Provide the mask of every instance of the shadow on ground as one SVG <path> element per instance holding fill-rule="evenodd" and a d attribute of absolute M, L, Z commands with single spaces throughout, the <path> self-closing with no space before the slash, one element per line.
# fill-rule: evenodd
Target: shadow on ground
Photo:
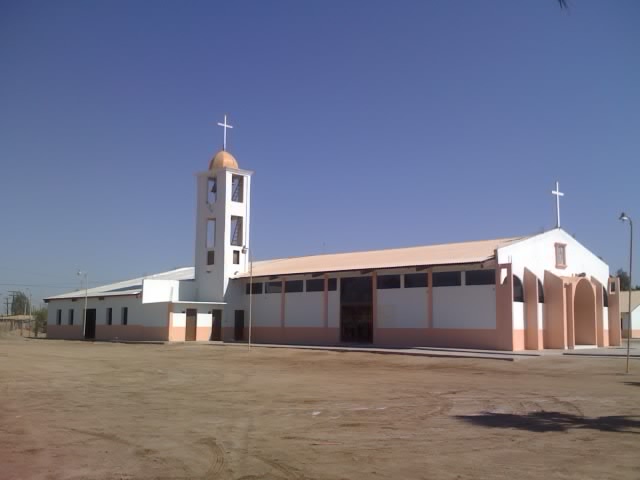
<path fill-rule="evenodd" d="M 640 387 L 640 382 L 625 382 L 624 381 L 625 385 L 634 386 Z"/>
<path fill-rule="evenodd" d="M 535 432 L 564 432 L 575 429 L 589 429 L 610 432 L 640 434 L 640 417 L 617 416 L 585 417 L 567 413 L 539 411 L 526 414 L 513 414 L 484 412 L 478 415 L 456 416 L 460 420 L 474 425 L 492 428 L 515 428 Z"/>

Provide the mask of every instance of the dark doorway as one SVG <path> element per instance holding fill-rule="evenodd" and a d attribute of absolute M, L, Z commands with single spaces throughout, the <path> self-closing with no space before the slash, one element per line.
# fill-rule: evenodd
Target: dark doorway
<path fill-rule="evenodd" d="M 237 310 L 235 311 L 234 334 L 234 341 L 242 341 L 244 338 L 244 310 Z"/>
<path fill-rule="evenodd" d="M 186 316 L 186 322 L 185 341 L 195 341 L 197 334 L 197 309 L 187 309 Z"/>
<path fill-rule="evenodd" d="M 373 343 L 373 308 L 372 277 L 351 277 L 340 279 L 341 317 L 341 341 L 351 343 Z"/>
<path fill-rule="evenodd" d="M 211 341 L 222 341 L 222 310 L 212 310 L 212 326 Z"/>
<path fill-rule="evenodd" d="M 596 309 L 595 294 L 591 284 L 587 279 L 582 279 L 576 284 L 574 299 L 574 321 L 575 345 L 596 345 L 597 341 L 596 336 Z"/>
<path fill-rule="evenodd" d="M 86 317 L 84 337 L 86 339 L 95 339 L 96 331 L 96 309 L 86 309 Z"/>

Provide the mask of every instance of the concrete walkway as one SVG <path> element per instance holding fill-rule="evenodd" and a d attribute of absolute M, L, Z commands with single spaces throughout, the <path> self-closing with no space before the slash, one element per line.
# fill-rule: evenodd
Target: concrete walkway
<path fill-rule="evenodd" d="M 627 339 L 622 339 L 622 346 L 602 348 L 583 348 L 576 350 L 563 351 L 563 355 L 577 356 L 600 357 L 625 358 L 627 354 Z M 630 347 L 630 357 L 635 360 L 640 359 L 640 339 L 632 339 Z"/>
<path fill-rule="evenodd" d="M 519 352 L 506 352 L 490 350 L 462 349 L 426 347 L 404 348 L 387 348 L 355 346 L 314 346 L 275 344 L 264 344 L 252 344 L 251 348 L 283 348 L 309 350 L 331 351 L 340 352 L 356 352 L 382 354 L 386 354 L 407 355 L 429 357 L 456 358 L 485 359 L 493 360 L 512 361 L 539 357 L 544 353 L 535 351 Z M 248 348 L 248 343 L 220 343 L 216 342 L 215 345 L 231 345 L 241 347 Z"/>

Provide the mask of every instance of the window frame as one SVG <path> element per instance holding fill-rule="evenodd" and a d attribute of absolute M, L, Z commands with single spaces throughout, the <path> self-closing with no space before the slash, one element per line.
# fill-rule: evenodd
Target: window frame
<path fill-rule="evenodd" d="M 462 271 L 439 271 L 437 272 L 432 272 L 432 288 L 453 287 L 457 287 L 462 286 Z M 441 282 L 447 284 L 437 284 L 442 283 L 436 279 L 442 278 L 446 275 L 457 275 L 457 283 L 451 284 L 446 283 L 448 282 Z"/>
<path fill-rule="evenodd" d="M 383 290 L 400 289 L 402 285 L 402 274 L 385 274 L 383 275 L 377 275 L 376 280 L 376 289 Z"/>
<path fill-rule="evenodd" d="M 428 288 L 428 279 L 429 275 L 425 271 L 424 273 L 420 272 L 413 273 L 404 273 L 404 288 Z M 424 278 L 424 285 L 417 284 L 413 284 L 415 279 L 419 278 Z M 408 280 L 412 278 L 414 280 Z M 417 282 L 420 283 L 422 282 Z"/>
<path fill-rule="evenodd" d="M 265 282 L 265 294 L 279 294 L 283 293 L 283 282 L 279 280 L 275 281 L 271 281 Z"/>
<path fill-rule="evenodd" d="M 286 280 L 284 289 L 285 293 L 303 293 L 305 285 L 304 284 L 304 280 L 300 279 L 295 279 L 293 280 Z"/>
<path fill-rule="evenodd" d="M 110 326 L 113 325 L 113 308 L 111 307 L 107 307 L 106 310 L 106 325 Z"/>
<path fill-rule="evenodd" d="M 244 203 L 244 183 L 245 183 L 243 175 L 236 174 L 232 174 L 231 179 L 231 201 L 239 203 Z M 238 179 L 238 189 L 234 188 L 234 182 Z"/>
<path fill-rule="evenodd" d="M 245 285 L 245 295 L 250 295 L 250 294 L 254 295 L 263 294 L 263 282 L 247 282 Z M 249 291 L 253 289 L 253 292 Z"/>
<path fill-rule="evenodd" d="M 231 215 L 230 221 L 229 236 L 230 234 L 229 240 L 229 244 L 233 246 L 238 246 L 242 247 L 244 243 L 244 217 L 237 215 Z M 238 238 L 234 241 L 234 221 L 240 225 Z"/>
<path fill-rule="evenodd" d="M 306 279 L 305 282 L 305 292 L 312 292 L 310 293 L 319 292 L 324 292 L 325 288 L 325 279 L 323 278 L 319 278 L 317 279 Z M 321 288 L 319 289 L 314 286 L 312 289 L 309 289 L 309 285 L 310 281 L 312 285 L 321 285 Z"/>
<path fill-rule="evenodd" d="M 495 286 L 496 282 L 495 271 L 496 270 L 484 269 L 465 270 L 465 286 L 480 286 L 491 285 Z M 480 275 L 480 282 L 477 278 L 473 283 L 469 283 L 469 275 L 470 273 L 472 278 L 475 275 Z M 484 276 L 488 277 L 483 279 Z"/>
<path fill-rule="evenodd" d="M 128 307 L 124 306 L 126 307 L 121 307 L 121 325 L 126 326 L 128 325 Z"/>
<path fill-rule="evenodd" d="M 62 309 L 57 309 L 56 316 L 56 325 L 60 326 L 61 324 L 62 326 Z"/>
<path fill-rule="evenodd" d="M 69 309 L 68 312 L 68 324 L 69 326 L 73 326 L 74 324 L 74 309 Z"/>

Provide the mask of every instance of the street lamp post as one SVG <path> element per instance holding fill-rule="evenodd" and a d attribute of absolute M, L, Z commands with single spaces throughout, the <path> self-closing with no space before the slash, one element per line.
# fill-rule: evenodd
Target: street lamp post
<path fill-rule="evenodd" d="M 83 340 L 85 338 L 86 320 L 87 311 L 88 289 L 88 273 L 86 272 L 78 271 L 77 274 L 79 276 L 84 277 L 85 287 L 84 310 L 83 314 L 82 335 Z"/>
<path fill-rule="evenodd" d="M 628 221 L 630 226 L 630 238 L 629 261 L 629 278 L 628 301 L 628 317 L 627 340 L 626 374 L 630 373 L 629 372 L 630 346 L 632 332 L 631 300 L 632 280 L 632 264 L 633 242 L 633 226 L 631 218 L 623 212 L 622 212 L 619 218 L 622 222 Z"/>
<path fill-rule="evenodd" d="M 244 246 L 243 249 L 243 253 L 248 254 L 248 259 L 250 266 L 250 271 L 249 294 L 249 317 L 248 340 L 248 348 L 251 349 L 252 331 L 252 301 L 253 291 L 252 282 L 253 278 L 252 273 L 252 266 L 251 253 L 248 247 Z"/>

